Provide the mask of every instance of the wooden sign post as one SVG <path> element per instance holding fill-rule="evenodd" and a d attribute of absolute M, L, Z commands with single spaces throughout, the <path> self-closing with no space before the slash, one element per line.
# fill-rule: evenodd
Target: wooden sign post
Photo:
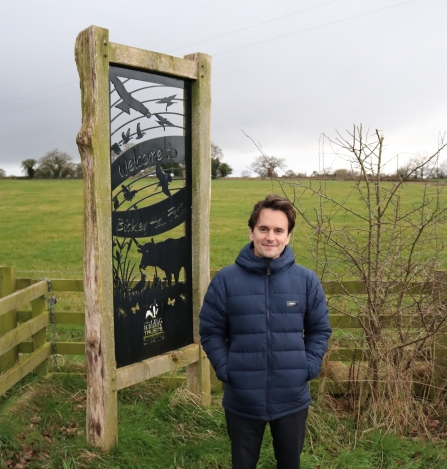
<path fill-rule="evenodd" d="M 84 174 L 84 279 L 86 323 L 85 330 L 87 377 L 87 440 L 90 445 L 109 451 L 117 441 L 117 390 L 187 365 L 187 387 L 201 396 L 204 405 L 210 404 L 209 363 L 199 344 L 198 315 L 209 280 L 210 145 L 211 57 L 200 53 L 189 55 L 182 59 L 108 42 L 108 30 L 93 26 L 81 32 L 76 41 L 75 53 L 82 93 L 82 126 L 77 138 Z"/>

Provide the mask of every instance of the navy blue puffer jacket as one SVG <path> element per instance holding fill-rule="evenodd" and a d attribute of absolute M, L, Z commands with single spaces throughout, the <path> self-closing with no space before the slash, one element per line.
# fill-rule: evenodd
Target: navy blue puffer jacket
<path fill-rule="evenodd" d="M 205 296 L 200 315 L 200 329 L 201 343 L 219 379 L 226 383 L 223 402 L 223 407 L 236 414 L 253 419 L 272 420 L 308 407 L 311 401 L 307 382 L 318 375 L 331 332 L 325 296 L 317 276 L 311 271 L 296 264 L 291 249 L 287 246 L 279 258 L 272 260 L 255 256 L 252 251 L 252 243 L 242 249 L 236 260 L 236 264 L 223 268 L 213 279 Z"/>

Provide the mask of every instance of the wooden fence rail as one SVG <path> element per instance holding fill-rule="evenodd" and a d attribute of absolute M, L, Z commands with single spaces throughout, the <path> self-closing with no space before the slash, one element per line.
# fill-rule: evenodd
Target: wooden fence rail
<path fill-rule="evenodd" d="M 15 278 L 14 269 L 0 266 L 0 396 L 31 371 L 41 374 L 47 373 L 45 362 L 52 352 L 52 344 L 46 340 L 46 330 L 51 321 L 44 297 L 48 292 L 48 285 L 46 281 L 24 278 Z M 124 366 L 117 376 L 117 388 L 121 389 L 132 384 L 133 376 L 139 376 L 148 379 L 162 372 L 166 373 L 189 364 L 196 358 L 198 344 L 193 344 L 176 352 L 168 353 L 145 362 L 132 365 L 132 374 L 127 374 Z M 346 362 L 367 360 L 368 356 L 367 351 L 359 349 L 353 342 L 351 347 L 331 348 L 327 360 Z M 357 282 L 346 282 L 342 284 L 334 282 L 328 282 L 323 285 L 327 295 L 365 294 L 364 286 Z M 85 325 L 85 315 L 83 311 L 56 311 L 54 315 L 56 325 Z M 83 281 L 79 279 L 51 279 L 52 289 L 56 296 L 58 292 L 83 292 Z M 330 312 L 330 322 L 333 329 L 358 329 L 361 318 Z M 85 355 L 85 342 L 57 341 L 55 343 L 55 352 L 59 355 Z M 415 329 L 421 325 L 417 316 L 409 314 L 400 317 L 400 321 L 411 321 L 411 327 Z M 414 292 L 430 292 L 433 286 L 428 283 L 410 285 Z M 396 318 L 390 315 L 381 317 L 382 323 L 392 328 L 396 323 Z M 31 302 L 31 310 L 21 308 Z M 9 322 L 1 321 L 9 315 Z M 11 351 L 16 358 L 11 362 Z M 11 285 L 17 291 L 11 292 Z M 214 385 L 218 381 L 213 377 Z M 212 277 L 216 272 L 211 272 Z"/>

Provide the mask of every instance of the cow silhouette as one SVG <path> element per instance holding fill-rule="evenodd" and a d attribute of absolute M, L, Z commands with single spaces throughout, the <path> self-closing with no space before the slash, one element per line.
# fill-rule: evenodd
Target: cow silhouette
<path fill-rule="evenodd" d="M 182 237 L 176 239 L 170 238 L 155 244 L 152 237 L 152 241 L 143 245 L 134 240 L 138 247 L 138 252 L 142 254 L 140 265 L 139 264 L 140 271 L 144 270 L 147 266 L 153 266 L 159 268 L 164 271 L 169 285 L 172 286 L 172 274 L 177 284 L 181 268 L 185 268 L 186 264 L 188 249 L 187 237 Z"/>

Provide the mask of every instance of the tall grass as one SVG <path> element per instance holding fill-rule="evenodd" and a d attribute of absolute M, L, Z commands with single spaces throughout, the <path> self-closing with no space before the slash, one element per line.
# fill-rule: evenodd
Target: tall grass
<path fill-rule="evenodd" d="M 221 395 L 215 394 L 210 408 L 201 407 L 196 397 L 183 388 L 169 390 L 160 381 L 154 380 L 120 391 L 118 396 L 119 442 L 109 455 L 87 447 L 85 440 L 85 409 L 86 385 L 83 376 L 73 375 L 49 380 L 37 380 L 19 384 L 0 400 L 0 468 L 31 468 L 152 469 L 201 469 L 231 468 L 230 445 L 226 432 L 225 419 L 220 403 Z M 329 401 L 325 407 L 312 406 L 308 418 L 308 432 L 302 459 L 302 466 L 308 469 L 363 468 L 367 469 L 386 468 L 447 468 L 447 456 L 444 443 L 416 440 L 404 440 L 376 431 L 366 431 L 362 439 L 356 442 L 354 436 L 354 422 L 348 418 L 340 418 L 343 414 L 336 401 Z M 272 469 L 275 465 L 270 431 L 267 427 L 262 447 L 258 469 Z"/>

